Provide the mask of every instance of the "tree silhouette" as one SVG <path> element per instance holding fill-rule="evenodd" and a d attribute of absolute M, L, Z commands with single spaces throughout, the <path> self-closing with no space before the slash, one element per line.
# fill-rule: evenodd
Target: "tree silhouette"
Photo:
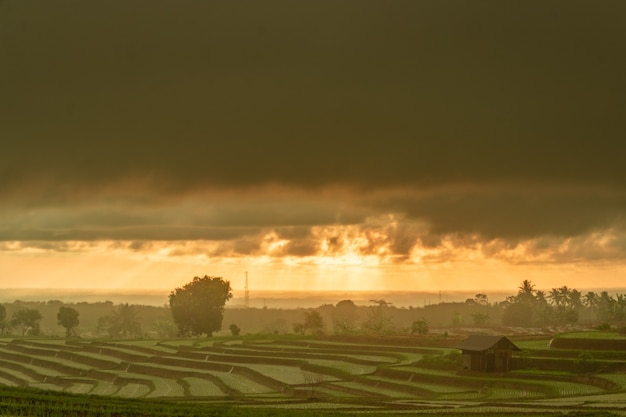
<path fill-rule="evenodd" d="M 561 290 L 557 288 L 552 288 L 548 297 L 553 305 L 558 308 L 562 306 L 564 300 L 563 299 L 563 294 Z"/>
<path fill-rule="evenodd" d="M 367 319 L 363 325 L 364 329 L 370 333 L 378 335 L 382 335 L 389 331 L 389 328 L 391 324 L 391 320 L 387 313 L 387 311 L 392 304 L 382 299 L 377 300 L 371 300 L 369 301 L 375 305 L 369 307 Z"/>
<path fill-rule="evenodd" d="M 0 334 L 4 334 L 7 329 L 9 326 L 9 324 L 6 319 L 6 309 L 4 305 L 0 304 Z"/>
<path fill-rule="evenodd" d="M 314 310 L 309 312 L 305 313 L 305 318 L 303 326 L 305 331 L 309 330 L 312 334 L 319 334 L 323 332 L 324 326 L 324 322 L 322 317 L 318 311 Z"/>
<path fill-rule="evenodd" d="M 532 304 L 535 300 L 535 287 L 530 280 L 524 280 L 518 288 L 518 300 L 523 303 Z"/>
<path fill-rule="evenodd" d="M 68 338 L 75 334 L 75 328 L 79 323 L 79 315 L 78 311 L 71 307 L 61 306 L 57 315 L 58 324 L 66 329 L 66 337 Z"/>
<path fill-rule="evenodd" d="M 176 337 L 177 333 L 177 327 L 172 320 L 168 319 L 158 319 L 153 322 L 153 327 L 157 334 L 159 338 L 165 339 L 172 338 Z"/>
<path fill-rule="evenodd" d="M 142 335 L 141 325 L 138 319 L 138 314 L 139 312 L 135 306 L 126 303 L 124 304 L 120 304 L 113 314 L 110 319 L 111 326 L 109 328 L 110 335 L 114 337 L 137 337 Z"/>
<path fill-rule="evenodd" d="M 178 327 L 180 336 L 206 334 L 210 336 L 216 331 L 220 330 L 222 325 L 224 305 L 232 296 L 230 283 L 221 277 L 203 276 L 205 277 L 194 277 L 192 281 L 181 288 L 177 288 L 169 295 L 169 303 L 173 318 Z"/>
<path fill-rule="evenodd" d="M 349 300 L 342 300 L 336 304 L 332 314 L 334 332 L 339 335 L 347 335 L 356 333 L 357 329 L 356 323 L 358 315 L 358 308 L 353 301 L 348 299 Z"/>
<path fill-rule="evenodd" d="M 14 327 L 19 327 L 21 331 L 22 336 L 27 334 L 34 335 L 38 335 L 40 332 L 39 321 L 43 318 L 41 314 L 38 310 L 34 309 L 25 309 L 14 312 L 13 317 L 10 324 Z"/>
<path fill-rule="evenodd" d="M 229 326 L 229 330 L 230 330 L 232 335 L 235 336 L 239 336 L 241 331 L 239 327 L 235 324 L 234 323 Z"/>
<path fill-rule="evenodd" d="M 418 320 L 413 322 L 411 326 L 411 334 L 415 334 L 424 335 L 428 333 L 429 332 L 429 328 L 428 323 L 426 320 Z"/>
<path fill-rule="evenodd" d="M 596 293 L 592 291 L 588 291 L 583 298 L 583 303 L 586 307 L 591 309 L 593 310 L 597 309 L 598 305 L 598 297 Z"/>
<path fill-rule="evenodd" d="M 615 318 L 615 299 L 609 295 L 607 291 L 602 291 L 599 298 L 598 303 L 599 314 L 600 318 L 606 322 L 612 322 Z"/>
<path fill-rule="evenodd" d="M 474 299 L 475 303 L 481 306 L 488 306 L 489 304 L 488 297 L 486 294 L 482 293 L 479 293 L 475 295 Z"/>

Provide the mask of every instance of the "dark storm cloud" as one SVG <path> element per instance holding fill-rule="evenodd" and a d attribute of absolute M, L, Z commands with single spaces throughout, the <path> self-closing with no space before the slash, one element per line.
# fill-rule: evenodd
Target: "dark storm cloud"
<path fill-rule="evenodd" d="M 257 235 L 269 227 L 274 228 L 284 239 L 298 239 L 309 235 L 311 226 L 340 223 L 345 224 L 357 223 L 363 221 L 366 211 L 327 200 L 306 198 L 287 199 L 283 196 L 229 199 L 217 196 L 213 200 L 197 196 L 180 201 L 156 202 L 133 203 L 97 201 L 56 206 L 5 208 L 0 207 L 0 240 L 95 240 L 99 239 L 124 240 L 145 239 L 168 240 L 230 240 L 244 236 Z"/>
<path fill-rule="evenodd" d="M 448 233 L 514 240 L 537 236 L 575 236 L 622 223 L 625 211 L 626 167 L 622 160 L 626 150 L 626 53 L 626 4 L 622 1 L 412 1 L 207 2 L 187 0 L 75 1 L 6 0 L 0 4 L 0 188 L 5 216 L 0 221 L 0 240 L 123 239 L 224 239 L 238 242 L 236 252 L 258 251 L 256 236 L 269 228 L 301 227 L 285 251 L 297 254 L 312 253 L 315 246 L 306 235 L 314 225 L 365 224 L 365 218 L 393 212 L 431 225 L 428 230 L 406 223 L 385 232 L 394 252 L 406 255 L 416 240 L 435 245 Z M 260 205 L 237 199 L 210 204 L 196 196 L 208 191 L 238 190 L 246 195 L 267 184 L 305 190 L 305 202 L 298 196 Z M 315 196 L 332 186 L 342 186 L 351 192 L 337 192 L 315 205 Z M 189 195 L 192 202 L 185 208 L 175 201 Z M 373 251 L 383 238 L 372 235 Z M 104 201 L 104 209 L 83 208 Z"/>
<path fill-rule="evenodd" d="M 569 237 L 607 229 L 613 226 L 626 224 L 626 189 L 622 190 L 602 187 L 568 186 L 550 184 L 514 185 L 495 184 L 489 187 L 463 186 L 437 189 L 418 193 L 392 196 L 371 201 L 378 209 L 403 213 L 409 218 L 422 219 L 430 225 L 429 233 L 433 236 L 455 233 L 478 234 L 487 239 L 500 238 L 518 240 L 543 235 L 562 237 Z"/>
<path fill-rule="evenodd" d="M 31 229 L 25 228 L 14 230 L 0 230 L 0 239 L 5 240 L 17 241 L 24 240 L 130 240 L 136 239 L 143 240 L 195 240 L 199 239 L 210 240 L 228 240 L 247 235 L 260 233 L 260 229 L 252 228 L 220 228 L 160 225 L 156 226 L 132 226 L 117 228 L 110 227 L 94 228 L 83 228 L 76 224 L 76 228 L 68 229 Z"/>

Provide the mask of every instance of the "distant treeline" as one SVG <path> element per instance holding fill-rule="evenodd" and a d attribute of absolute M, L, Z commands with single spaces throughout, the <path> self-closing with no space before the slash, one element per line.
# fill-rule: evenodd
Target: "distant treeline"
<path fill-rule="evenodd" d="M 317 333 L 344 335 L 366 334 L 371 335 L 413 335 L 436 332 L 442 333 L 460 328 L 541 327 L 574 324 L 583 324 L 606 328 L 620 329 L 626 318 L 626 295 L 589 292 L 584 293 L 566 286 L 555 288 L 547 292 L 539 290 L 529 281 L 523 281 L 515 294 L 508 297 L 506 301 L 490 303 L 487 294 L 480 293 L 462 302 L 445 302 L 418 307 L 398 307 L 382 299 L 372 301 L 367 305 L 357 305 L 349 299 L 339 301 L 335 304 L 325 304 L 315 308 L 280 309 L 274 308 L 225 308 L 221 334 L 258 334 Z M 10 323 L 16 312 L 27 309 L 36 310 L 41 314 L 38 333 L 44 336 L 63 337 L 67 331 L 59 324 L 57 315 L 61 306 L 69 306 L 79 313 L 79 323 L 74 333 L 82 338 L 135 337 L 160 338 L 177 337 L 174 323 L 168 306 L 156 306 L 117 304 L 109 301 L 66 303 L 56 300 L 44 302 L 18 301 L 2 304 L 6 312 L 3 327 L 4 335 L 20 336 L 23 329 L 12 328 Z M 116 319 L 129 321 L 128 326 L 133 331 L 121 331 L 113 325 Z"/>

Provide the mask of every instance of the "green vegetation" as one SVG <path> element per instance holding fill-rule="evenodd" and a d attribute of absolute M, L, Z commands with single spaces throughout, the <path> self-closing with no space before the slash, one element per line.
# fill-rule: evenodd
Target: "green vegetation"
<path fill-rule="evenodd" d="M 64 306 L 60 306 L 58 314 L 57 313 L 58 324 L 66 329 L 66 337 L 76 336 L 75 328 L 79 325 L 79 315 L 78 311 L 71 307 Z"/>
<path fill-rule="evenodd" d="M 626 340 L 626 335 L 620 334 L 615 332 L 599 331 L 586 331 L 584 332 L 573 332 L 561 333 L 557 336 L 560 338 L 575 339 L 600 339 L 605 340 L 609 339 L 611 340 L 615 339 L 620 340 Z"/>
<path fill-rule="evenodd" d="M 39 311 L 35 309 L 22 309 L 14 312 L 10 325 L 12 327 L 16 327 L 20 329 L 22 336 L 27 335 L 31 335 L 35 336 L 40 334 L 40 325 L 39 323 L 43 317 Z"/>
<path fill-rule="evenodd" d="M 220 330 L 222 326 L 224 305 L 232 296 L 230 283 L 219 277 L 203 276 L 205 277 L 194 277 L 192 281 L 180 288 L 176 288 L 169 296 L 169 304 L 172 316 L 181 336 L 206 334 L 210 336 L 215 332 Z"/>
<path fill-rule="evenodd" d="M 618 398 L 626 399 L 626 379 L 619 372 L 622 368 L 622 355 L 609 352 L 588 352 L 584 355 L 566 350 L 525 349 L 532 368 L 504 374 L 458 374 L 459 354 L 457 350 L 410 347 L 389 342 L 384 344 L 369 342 L 366 337 L 361 341 L 322 340 L 309 337 L 245 338 L 229 337 L 173 341 L 147 340 L 99 341 L 27 339 L 4 339 L 0 341 L 0 382 L 8 393 L 0 403 L 0 415 L 24 415 L 26 398 L 32 397 L 33 416 L 46 407 L 60 411 L 49 415 L 72 415 L 69 410 L 87 409 L 85 416 L 134 415 L 136 409 L 154 410 L 145 415 L 263 415 L 287 408 L 301 412 L 325 410 L 334 415 L 345 415 L 365 411 L 378 414 L 427 413 L 459 415 L 476 413 L 485 410 L 511 416 L 533 412 L 549 414 L 552 410 L 546 401 L 567 400 L 561 411 L 593 413 L 611 394 L 611 410 L 621 410 Z M 606 369 L 615 367 L 615 373 L 580 374 L 581 367 L 599 363 Z M 568 364 L 569 370 L 554 370 L 551 361 Z M 586 397 L 584 402 L 574 400 Z M 47 392 L 34 391 L 34 387 Z"/>

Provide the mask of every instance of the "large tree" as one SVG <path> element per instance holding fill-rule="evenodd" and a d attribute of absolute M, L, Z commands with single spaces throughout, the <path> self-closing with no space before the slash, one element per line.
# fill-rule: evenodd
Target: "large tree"
<path fill-rule="evenodd" d="M 76 334 L 75 328 L 79 323 L 79 315 L 78 311 L 71 307 L 60 306 L 58 314 L 57 313 L 58 324 L 66 329 L 66 337 L 70 338 L 69 337 Z"/>
<path fill-rule="evenodd" d="M 201 277 L 194 277 L 192 281 L 188 283 L 181 288 L 177 288 L 169 294 L 169 303 L 173 318 L 178 327 L 181 336 L 206 334 L 210 336 L 215 332 L 221 330 L 223 315 L 224 305 L 232 296 L 232 290 L 229 282 L 220 277 L 207 276 Z"/>
<path fill-rule="evenodd" d="M 11 325 L 20 328 L 22 336 L 27 334 L 32 335 L 39 335 L 40 331 L 39 321 L 43 318 L 41 314 L 38 310 L 34 309 L 25 309 L 23 310 L 16 311 L 13 313 L 13 317 L 11 321 Z"/>

